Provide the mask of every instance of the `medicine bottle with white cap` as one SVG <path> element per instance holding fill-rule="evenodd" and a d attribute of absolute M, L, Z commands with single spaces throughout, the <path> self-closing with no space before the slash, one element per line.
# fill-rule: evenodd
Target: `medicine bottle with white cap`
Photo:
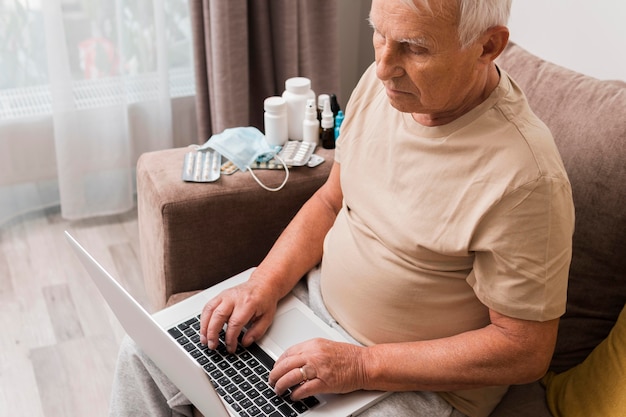
<path fill-rule="evenodd" d="M 265 98 L 264 103 L 264 121 L 265 139 L 270 146 L 282 146 L 288 141 L 288 124 L 287 103 L 282 97 L 276 96 Z"/>
<path fill-rule="evenodd" d="M 303 123 L 307 101 L 311 99 L 315 100 L 316 97 L 314 92 L 311 88 L 311 82 L 308 78 L 302 77 L 294 77 L 286 80 L 285 85 L 285 90 L 282 95 L 287 104 L 288 124 L 288 137 L 292 140 L 303 140 Z"/>

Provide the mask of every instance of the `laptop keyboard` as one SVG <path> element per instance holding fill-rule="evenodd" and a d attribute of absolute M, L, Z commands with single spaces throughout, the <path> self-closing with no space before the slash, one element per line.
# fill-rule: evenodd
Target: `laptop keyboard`
<path fill-rule="evenodd" d="M 289 392 L 282 396 L 277 396 L 272 387 L 268 383 L 268 375 L 274 364 L 274 360 L 255 343 L 246 348 L 239 344 L 235 353 L 231 354 L 227 351 L 224 342 L 225 334 L 223 330 L 220 335 L 219 347 L 213 351 L 201 344 L 199 332 L 200 322 L 198 315 L 168 330 L 169 334 L 203 367 L 209 376 L 217 392 L 240 417 L 292 417 L 299 416 L 320 403 L 316 397 L 310 397 L 300 401 L 294 401 L 289 398 Z"/>

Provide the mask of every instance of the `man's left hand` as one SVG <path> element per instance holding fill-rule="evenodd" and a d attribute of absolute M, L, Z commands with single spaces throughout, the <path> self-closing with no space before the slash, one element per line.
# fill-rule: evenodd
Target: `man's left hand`
<path fill-rule="evenodd" d="M 345 393 L 364 388 L 366 377 L 362 358 L 365 348 L 346 343 L 341 343 L 319 338 L 300 343 L 286 350 L 277 360 L 274 367 L 269 376 L 269 382 L 274 388 L 277 394 L 282 395 L 290 388 L 292 389 L 291 399 L 297 400 L 321 393 Z"/>

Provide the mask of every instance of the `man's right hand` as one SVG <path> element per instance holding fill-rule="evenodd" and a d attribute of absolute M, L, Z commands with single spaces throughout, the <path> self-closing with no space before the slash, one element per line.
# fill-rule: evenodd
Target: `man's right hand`
<path fill-rule="evenodd" d="M 279 299 L 260 281 L 248 280 L 248 281 L 224 291 L 210 301 L 204 306 L 201 316 L 201 326 L 200 331 L 201 343 L 205 344 L 211 349 L 217 348 L 218 344 L 219 333 L 227 323 L 225 343 L 229 352 L 234 352 L 237 346 L 238 337 L 245 325 L 249 327 L 241 342 L 246 347 L 260 338 L 268 329 L 274 317 Z"/>

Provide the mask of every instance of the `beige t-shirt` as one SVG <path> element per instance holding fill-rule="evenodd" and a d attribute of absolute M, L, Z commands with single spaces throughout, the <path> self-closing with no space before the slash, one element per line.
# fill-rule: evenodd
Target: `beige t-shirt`
<path fill-rule="evenodd" d="M 344 196 L 343 206 L 325 240 L 321 284 L 325 304 L 335 319 L 357 339 L 366 345 L 440 338 L 483 327 L 489 324 L 488 308 L 519 319 L 545 321 L 559 317 L 565 310 L 567 278 L 570 260 L 574 217 L 570 185 L 551 134 L 530 110 L 523 94 L 502 70 L 500 84 L 485 102 L 452 123 L 437 127 L 424 127 L 390 105 L 373 65 L 363 76 L 349 103 L 335 157 L 341 168 L 341 184 Z M 487 415 L 506 391 L 506 386 L 442 394 L 459 410 L 471 416 Z"/>

